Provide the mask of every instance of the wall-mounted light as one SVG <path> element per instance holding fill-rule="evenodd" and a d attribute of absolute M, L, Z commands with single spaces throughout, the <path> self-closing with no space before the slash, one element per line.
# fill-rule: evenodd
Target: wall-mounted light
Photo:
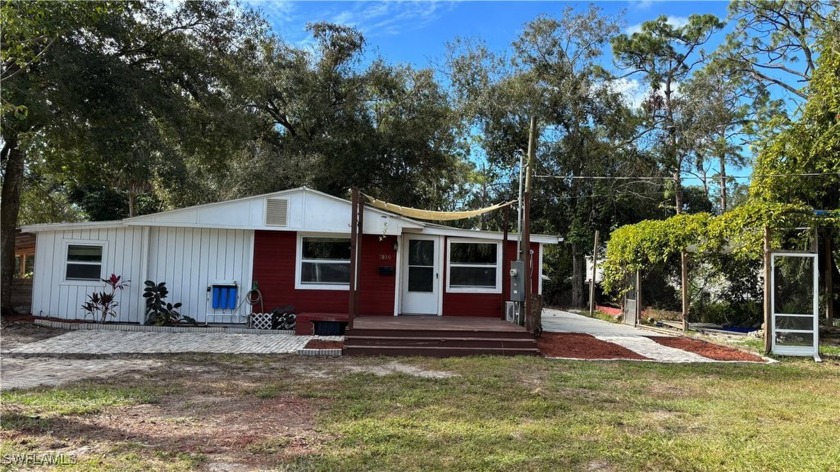
<path fill-rule="evenodd" d="M 399 244 L 398 243 L 398 239 L 395 238 L 394 245 L 393 243 L 393 248 L 395 252 L 398 251 Z"/>

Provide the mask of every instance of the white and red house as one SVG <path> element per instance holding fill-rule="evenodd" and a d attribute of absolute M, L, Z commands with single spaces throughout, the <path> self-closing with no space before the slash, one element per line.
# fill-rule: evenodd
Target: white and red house
<path fill-rule="evenodd" d="M 32 307 L 33 315 L 66 319 L 84 319 L 82 307 L 89 293 L 104 288 L 100 279 L 114 273 L 130 281 L 130 286 L 119 294 L 118 322 L 144 322 L 143 281 L 167 282 L 170 302 L 183 302 L 182 312 L 203 323 L 242 323 L 253 308 L 242 299 L 255 284 L 262 294 L 265 311 L 280 305 L 294 304 L 298 312 L 347 314 L 349 294 L 351 202 L 304 187 L 268 194 L 107 222 L 47 224 L 23 226 L 23 231 L 37 234 Z M 509 294 L 509 261 L 517 259 L 516 234 L 503 241 L 503 233 L 460 229 L 412 220 L 389 212 L 365 206 L 359 275 L 359 313 L 363 315 L 398 316 L 416 314 L 499 318 Z M 531 235 L 533 293 L 541 293 L 544 245 L 558 243 L 557 236 Z"/>

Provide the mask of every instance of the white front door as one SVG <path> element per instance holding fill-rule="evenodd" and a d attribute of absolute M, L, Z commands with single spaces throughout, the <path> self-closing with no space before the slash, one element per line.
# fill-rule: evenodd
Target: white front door
<path fill-rule="evenodd" d="M 404 240 L 402 259 L 404 263 L 402 273 L 402 314 L 439 315 L 438 306 L 441 282 L 440 273 L 440 249 L 441 245 L 439 237 L 419 236 L 406 236 Z"/>

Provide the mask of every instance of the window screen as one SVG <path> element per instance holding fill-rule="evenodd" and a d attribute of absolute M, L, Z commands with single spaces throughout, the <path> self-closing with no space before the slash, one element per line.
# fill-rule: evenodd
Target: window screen
<path fill-rule="evenodd" d="M 102 251 L 102 246 L 86 245 L 69 245 L 67 255 L 66 280 L 101 280 Z"/>
<path fill-rule="evenodd" d="M 494 243 L 452 243 L 450 247 L 449 260 L 449 287 L 459 289 L 497 289 L 498 253 L 498 245 Z"/>
<path fill-rule="evenodd" d="M 322 284 L 349 285 L 350 275 L 350 240 L 346 238 L 326 238 L 302 237 L 301 278 L 301 284 Z"/>

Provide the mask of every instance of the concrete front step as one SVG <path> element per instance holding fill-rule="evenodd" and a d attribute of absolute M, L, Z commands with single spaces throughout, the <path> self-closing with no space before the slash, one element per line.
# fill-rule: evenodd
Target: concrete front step
<path fill-rule="evenodd" d="M 537 356 L 542 355 L 536 347 L 530 348 L 490 348 L 468 347 L 426 346 L 379 345 L 375 346 L 345 346 L 343 354 L 350 356 L 374 356 L 378 355 L 397 356 L 455 357 L 473 355 L 495 355 L 514 356 L 518 355 Z"/>
<path fill-rule="evenodd" d="M 456 347 L 473 348 L 536 348 L 536 341 L 532 338 L 522 338 L 472 337 L 455 337 L 446 335 L 437 337 L 417 336 L 349 336 L 345 338 L 345 346 L 406 346 Z"/>

